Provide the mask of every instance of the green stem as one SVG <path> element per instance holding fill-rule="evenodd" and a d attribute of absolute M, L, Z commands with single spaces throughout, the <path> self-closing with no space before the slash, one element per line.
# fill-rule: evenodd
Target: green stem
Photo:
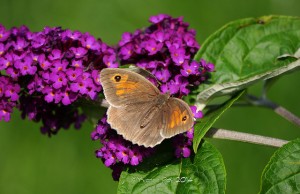
<path fill-rule="evenodd" d="M 265 145 L 273 147 L 280 147 L 287 143 L 288 143 L 288 141 L 280 139 L 274 138 L 258 135 L 241 132 L 233 131 L 224 129 L 220 129 L 212 128 L 206 133 L 205 137 L 221 139 L 232 140 L 236 141 L 245 142 L 262 145 Z"/>

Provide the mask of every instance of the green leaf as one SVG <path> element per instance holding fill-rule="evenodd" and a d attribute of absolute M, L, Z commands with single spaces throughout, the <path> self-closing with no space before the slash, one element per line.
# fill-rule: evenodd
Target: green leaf
<path fill-rule="evenodd" d="M 208 142 L 204 142 L 196 155 L 193 155 L 193 157 L 181 159 L 174 159 L 174 155 L 172 158 L 172 153 L 161 153 L 155 157 L 152 157 L 140 166 L 134 169 L 130 169 L 127 171 L 123 171 L 120 178 L 118 189 L 118 194 L 136 193 L 139 194 L 143 193 L 155 194 L 176 193 L 180 194 L 185 193 L 225 193 L 226 183 L 226 173 L 224 163 L 221 155 L 216 148 L 215 148 Z"/>
<path fill-rule="evenodd" d="M 235 21 L 226 25 L 209 37 L 203 44 L 201 48 L 194 58 L 197 60 L 204 59 L 215 64 L 216 72 L 212 73 L 211 79 L 209 84 L 202 84 L 197 90 L 199 93 L 197 97 L 198 106 L 204 106 L 211 97 L 215 96 L 228 94 L 244 88 L 259 81 L 274 77 L 293 70 L 300 66 L 300 60 L 292 62 L 291 60 L 278 60 L 277 58 L 285 54 L 294 54 L 300 47 L 300 17 L 274 16 L 265 16 L 258 18 L 251 18 Z"/>
<path fill-rule="evenodd" d="M 241 91 L 230 99 L 222 104 L 222 105 L 215 110 L 204 116 L 203 119 L 200 119 L 200 122 L 196 123 L 194 127 L 194 131 L 193 148 L 195 153 L 197 152 L 198 148 L 199 145 L 202 139 L 207 132 L 223 113 L 238 99 L 239 99 L 244 92 L 245 91 Z"/>
<path fill-rule="evenodd" d="M 261 187 L 260 194 L 271 193 L 300 193 L 300 139 L 295 140 L 290 142 L 278 149 L 275 153 L 271 158 L 268 164 L 265 168 L 262 175 L 261 182 Z"/>

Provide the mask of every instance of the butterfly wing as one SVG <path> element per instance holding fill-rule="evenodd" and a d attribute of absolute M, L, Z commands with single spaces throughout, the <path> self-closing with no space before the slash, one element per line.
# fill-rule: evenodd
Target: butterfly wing
<path fill-rule="evenodd" d="M 105 97 L 109 104 L 115 107 L 120 107 L 132 104 L 142 104 L 146 102 L 153 101 L 161 92 L 148 80 L 144 77 L 136 73 L 132 72 L 128 70 L 116 68 L 104 68 L 100 73 L 100 81 L 102 85 L 104 92 Z"/>
<path fill-rule="evenodd" d="M 188 105 L 182 100 L 175 98 L 169 98 L 164 105 L 158 107 L 158 99 L 160 95 L 160 92 L 152 83 L 142 76 L 133 72 L 123 69 L 106 68 L 101 71 L 100 76 L 100 80 L 103 87 L 105 97 L 110 105 L 107 113 L 108 117 L 107 121 L 115 131 L 126 139 L 133 143 L 147 147 L 153 147 L 158 144 L 164 139 L 186 131 L 192 127 L 193 123 L 193 115 Z"/>
<path fill-rule="evenodd" d="M 165 129 L 164 127 L 161 132 L 161 136 L 165 138 L 169 138 L 180 133 L 182 133 L 188 130 L 192 127 L 194 123 L 194 119 L 193 114 L 190 108 L 187 103 L 180 99 L 176 98 L 170 97 L 166 103 L 164 107 L 163 105 L 162 111 L 164 112 L 164 121 L 162 122 L 166 123 Z"/>
<path fill-rule="evenodd" d="M 154 106 L 154 102 L 149 102 L 151 103 L 146 103 L 137 105 L 133 105 L 124 107 L 117 107 L 109 106 L 107 114 L 108 118 L 107 121 L 112 128 L 116 130 L 118 134 L 122 135 L 124 139 L 128 140 L 135 144 L 142 145 L 146 147 L 153 147 L 158 144 L 164 139 L 160 133 L 165 126 L 163 122 L 163 116 L 161 111 Z M 150 118 L 148 123 L 146 118 Z"/>

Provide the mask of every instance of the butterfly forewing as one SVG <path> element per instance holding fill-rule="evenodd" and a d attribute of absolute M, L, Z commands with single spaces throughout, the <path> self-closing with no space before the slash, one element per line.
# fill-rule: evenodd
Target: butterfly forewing
<path fill-rule="evenodd" d="M 100 81 L 103 87 L 104 93 L 105 96 L 110 105 L 117 107 L 138 103 L 142 103 L 152 101 L 160 94 L 159 90 L 149 81 L 144 77 L 140 75 L 125 69 L 106 68 L 101 71 L 100 76 Z"/>

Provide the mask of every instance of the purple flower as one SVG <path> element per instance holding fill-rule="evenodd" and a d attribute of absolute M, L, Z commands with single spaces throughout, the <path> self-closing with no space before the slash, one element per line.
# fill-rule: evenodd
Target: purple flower
<path fill-rule="evenodd" d="M 37 69 L 37 68 L 33 63 L 33 61 L 31 57 L 27 56 L 25 58 L 21 60 L 17 60 L 15 63 L 15 67 L 20 71 L 21 75 L 34 75 L 36 73 Z"/>
<path fill-rule="evenodd" d="M 85 35 L 81 40 L 82 46 L 88 48 L 86 49 L 97 50 L 100 48 L 100 44 L 99 43 L 94 37 L 89 35 L 90 34 L 85 34 Z"/>
<path fill-rule="evenodd" d="M 6 90 L 5 93 L 5 97 L 10 98 L 11 101 L 17 101 L 19 98 L 19 94 L 18 94 L 20 91 L 20 86 L 18 85 L 7 85 L 5 89 Z"/>
<path fill-rule="evenodd" d="M 2 106 L 0 106 L 0 120 L 2 120 L 2 119 L 7 122 L 10 121 L 10 113 L 12 110 L 7 104 L 6 107 Z"/>
<path fill-rule="evenodd" d="M 126 46 L 121 47 L 120 54 L 121 58 L 123 58 L 125 60 L 130 58 L 133 53 L 133 45 L 129 43 L 125 45 Z"/>
<path fill-rule="evenodd" d="M 103 57 L 103 61 L 106 66 L 110 68 L 114 68 L 118 67 L 118 64 L 114 61 L 116 61 L 116 56 L 114 55 L 106 55 Z"/>
<path fill-rule="evenodd" d="M 203 115 L 202 111 L 198 111 L 196 106 L 192 106 L 190 107 L 194 115 L 194 118 L 198 119 L 203 117 Z"/>
<path fill-rule="evenodd" d="M 50 75 L 50 80 L 54 82 L 53 85 L 54 88 L 57 89 L 61 88 L 62 86 L 66 86 L 67 82 L 66 76 L 65 73 L 64 73 L 61 71 L 57 72 L 59 73 L 53 72 L 51 76 Z"/>
<path fill-rule="evenodd" d="M 95 100 L 97 96 L 97 92 L 98 92 L 100 91 L 100 86 L 99 88 L 99 89 L 98 89 L 91 84 L 87 83 L 88 87 L 87 85 L 87 95 L 93 100 Z M 87 80 L 91 83 L 92 80 L 91 79 Z"/>
<path fill-rule="evenodd" d="M 176 66 L 177 65 L 182 65 L 184 62 L 186 57 L 185 56 L 185 50 L 184 48 L 180 48 L 176 49 L 175 47 L 171 47 L 170 50 L 172 59 Z"/>
<path fill-rule="evenodd" d="M 45 87 L 43 90 L 43 92 L 45 95 L 45 101 L 49 103 L 54 101 L 56 103 L 60 102 L 61 98 L 61 96 L 58 90 L 56 90 L 53 88 L 49 87 Z"/>
<path fill-rule="evenodd" d="M 10 121 L 11 114 L 13 110 L 13 108 L 17 106 L 17 103 L 15 103 L 19 100 L 20 86 L 16 83 L 12 79 L 7 76 L 2 76 L 0 73 L 0 122 L 2 119 L 7 122 Z"/>
<path fill-rule="evenodd" d="M 141 161 L 142 163 L 142 157 L 143 159 L 142 155 L 138 149 L 139 148 L 136 148 L 129 151 L 129 153 L 130 159 L 131 157 L 130 164 L 134 166 L 135 166 L 139 164 Z"/>
<path fill-rule="evenodd" d="M 163 82 L 167 82 L 171 76 L 170 72 L 167 68 L 164 68 L 156 70 L 154 74 L 157 79 Z"/>
<path fill-rule="evenodd" d="M 100 74 L 98 70 L 93 70 L 92 72 L 92 76 L 93 80 L 96 85 L 100 86 Z"/>
<path fill-rule="evenodd" d="M 92 131 L 91 138 L 94 140 L 96 140 L 100 138 L 105 138 L 105 136 L 107 132 L 108 128 L 109 130 L 109 125 L 106 124 L 106 117 L 103 117 L 98 123 L 98 124 L 93 132 Z"/>
<path fill-rule="evenodd" d="M 73 59 L 75 60 L 72 60 L 71 66 L 78 68 L 83 68 L 82 60 L 78 59 Z"/>
<path fill-rule="evenodd" d="M 45 45 L 46 41 L 45 35 L 39 32 L 37 33 L 33 33 L 31 38 L 32 40 L 31 44 L 33 48 L 37 49 L 40 48 Z"/>
<path fill-rule="evenodd" d="M 170 94 L 174 94 L 179 93 L 183 95 L 187 95 L 189 92 L 189 91 L 186 87 L 188 86 L 188 82 L 184 77 L 180 75 L 176 75 L 174 80 L 171 80 L 168 85 L 169 90 Z"/>
<path fill-rule="evenodd" d="M 38 60 L 39 54 L 33 53 L 29 53 L 28 56 L 30 56 L 34 62 L 38 62 Z"/>
<path fill-rule="evenodd" d="M 187 46 L 192 47 L 199 48 L 199 46 L 194 37 L 196 35 L 191 33 L 186 33 L 183 37 L 184 40 Z"/>
<path fill-rule="evenodd" d="M 66 74 L 67 76 L 70 81 L 74 81 L 80 76 L 83 74 L 83 70 L 81 68 L 77 68 L 73 69 L 69 68 L 66 72 Z"/>
<path fill-rule="evenodd" d="M 82 58 L 87 52 L 88 51 L 84 48 L 80 47 L 77 48 L 73 47 L 69 49 L 73 52 L 73 53 L 75 56 L 75 58 Z"/>
<path fill-rule="evenodd" d="M 70 89 L 74 92 L 78 92 L 79 90 L 81 94 L 85 94 L 87 93 L 87 89 L 85 83 L 86 83 L 82 78 L 78 78 L 76 82 L 71 84 Z"/>
<path fill-rule="evenodd" d="M 117 159 L 125 164 L 128 164 L 130 161 L 129 151 L 125 146 L 121 145 L 120 144 L 117 150 L 116 155 Z"/>
<path fill-rule="evenodd" d="M 66 30 L 62 33 L 61 37 L 62 36 L 63 41 L 64 41 L 69 38 L 73 40 L 79 40 L 81 38 L 82 34 L 81 32 L 77 31 Z"/>
<path fill-rule="evenodd" d="M 49 69 L 49 67 L 53 64 L 49 62 L 46 58 L 44 54 L 40 54 L 42 55 L 39 55 L 37 60 L 40 66 L 43 70 L 45 70 Z"/>
<path fill-rule="evenodd" d="M 155 31 L 151 37 L 155 39 L 157 41 L 161 43 L 162 43 L 170 37 L 170 34 L 166 33 L 162 31 L 156 31 L 156 33 Z"/>
<path fill-rule="evenodd" d="M 177 158 L 183 157 L 186 158 L 190 156 L 191 152 L 190 148 L 186 146 L 179 146 L 176 148 L 175 155 Z"/>
<path fill-rule="evenodd" d="M 122 34 L 122 38 L 120 42 L 119 40 L 119 46 L 122 46 L 131 41 L 132 36 L 131 33 L 127 32 L 125 32 Z"/>
<path fill-rule="evenodd" d="M 195 61 L 192 61 L 190 64 L 186 62 L 184 64 L 183 62 L 182 68 L 184 68 L 180 70 L 181 74 L 186 77 L 188 77 L 190 75 L 197 75 L 195 74 L 199 73 L 199 63 Z"/>
<path fill-rule="evenodd" d="M 22 51 L 30 44 L 23 38 L 18 37 L 16 41 L 13 45 L 15 49 L 15 50 Z"/>
<path fill-rule="evenodd" d="M 58 72 L 60 71 L 65 72 L 69 63 L 67 63 L 69 62 L 65 60 L 61 61 L 57 61 L 59 60 L 56 61 L 53 63 L 51 68 L 52 72 Z"/>
<path fill-rule="evenodd" d="M 157 53 L 159 51 L 160 51 L 163 45 L 162 43 L 157 43 L 154 39 L 150 39 L 150 40 L 144 42 L 145 48 L 149 53 L 149 55 L 153 55 Z"/>
<path fill-rule="evenodd" d="M 214 65 L 211 63 L 206 62 L 204 59 L 201 59 L 200 62 L 201 66 L 207 71 L 210 72 L 214 71 Z"/>
<path fill-rule="evenodd" d="M 0 24 L 0 42 L 6 41 L 10 34 L 10 32 L 5 29 L 5 27 Z"/>
<path fill-rule="evenodd" d="M 165 19 L 167 19 L 171 17 L 165 14 L 160 14 L 156 16 L 151 16 L 149 19 L 150 22 L 154 24 L 156 24 L 164 20 Z"/>
<path fill-rule="evenodd" d="M 0 57 L 0 70 L 2 70 L 6 69 L 10 66 L 11 66 L 14 61 L 14 59 L 13 55 L 8 53 L 8 55 L 7 53 L 4 57 Z"/>
<path fill-rule="evenodd" d="M 107 166 L 108 167 L 116 163 L 116 156 L 113 154 L 108 150 L 103 152 L 103 157 L 105 161 L 104 163 L 106 167 Z"/>
<path fill-rule="evenodd" d="M 20 75 L 20 71 L 17 69 L 12 67 L 8 67 L 6 70 L 6 72 L 9 76 L 10 74 L 10 77 L 14 78 L 18 78 Z"/>
<path fill-rule="evenodd" d="M 77 96 L 76 94 L 71 91 L 67 88 L 65 87 L 62 91 L 62 104 L 65 105 L 69 105 L 76 100 Z"/>
<path fill-rule="evenodd" d="M 193 140 L 194 134 L 194 128 L 193 127 L 186 132 L 186 136 L 191 142 Z"/>
<path fill-rule="evenodd" d="M 49 56 L 48 57 L 51 61 L 58 60 L 59 60 L 63 57 L 62 56 L 61 50 L 57 49 L 53 49 Z"/>

